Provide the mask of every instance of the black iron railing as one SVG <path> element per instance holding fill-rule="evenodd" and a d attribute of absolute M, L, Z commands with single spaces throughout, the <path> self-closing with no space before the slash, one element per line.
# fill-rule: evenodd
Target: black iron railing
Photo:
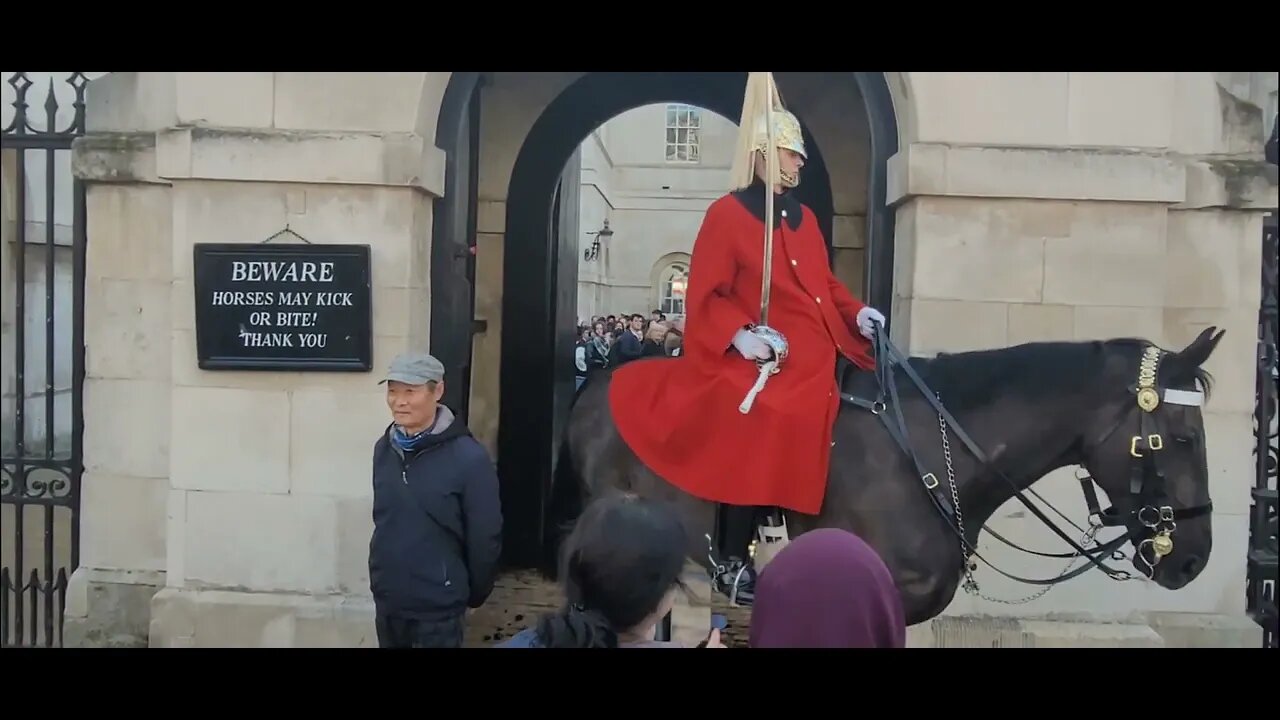
<path fill-rule="evenodd" d="M 1280 260 L 1278 253 L 1277 211 L 1273 211 L 1265 217 L 1262 238 L 1262 298 L 1259 312 L 1255 410 L 1254 417 L 1255 446 L 1254 450 L 1255 472 L 1250 521 L 1250 536 L 1246 569 L 1247 613 L 1263 628 L 1263 647 L 1277 648 L 1277 469 L 1280 462 L 1278 447 L 1277 391 L 1278 367 L 1277 337 L 1280 308 L 1277 297 Z M 1273 121 L 1273 131 L 1267 146 L 1267 160 L 1276 164 L 1277 128 Z"/>
<path fill-rule="evenodd" d="M 14 93 L 11 115 L 0 134 L 5 173 L 6 206 L 13 209 L 13 218 L 5 216 L 3 284 L 0 288 L 0 307 L 4 320 L 4 353 L 0 360 L 3 395 L 0 441 L 0 622 L 0 646 L 61 646 L 67 579 L 79 564 L 79 514 L 82 466 L 84 352 L 85 193 L 83 184 L 70 173 L 71 143 L 85 131 L 85 89 L 89 81 L 84 73 L 16 73 L 6 78 Z M 49 75 L 42 113 L 30 107 L 28 98 L 38 75 Z"/>

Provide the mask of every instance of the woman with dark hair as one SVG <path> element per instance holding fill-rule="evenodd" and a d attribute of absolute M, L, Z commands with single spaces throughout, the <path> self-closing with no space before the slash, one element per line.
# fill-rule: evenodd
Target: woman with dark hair
<path fill-rule="evenodd" d="M 535 627 L 520 632 L 498 647 L 550 648 L 681 647 L 680 643 L 653 640 L 658 623 L 670 612 L 677 592 L 686 590 L 680 577 L 685 564 L 686 534 L 677 511 L 667 503 L 625 494 L 606 496 L 587 506 L 563 545 L 560 575 L 567 603 L 559 611 L 543 616 Z M 707 647 L 721 647 L 718 631 L 712 631 Z"/>

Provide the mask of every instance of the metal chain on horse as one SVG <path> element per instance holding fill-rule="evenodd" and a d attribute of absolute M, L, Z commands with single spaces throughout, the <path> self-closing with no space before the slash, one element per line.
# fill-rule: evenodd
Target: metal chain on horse
<path fill-rule="evenodd" d="M 1003 576 L 1025 584 L 1050 586 L 1073 578 L 1094 567 L 1115 580 L 1137 579 L 1132 573 L 1108 566 L 1101 558 L 1128 559 L 1118 548 L 1132 541 L 1138 541 L 1135 552 L 1149 568 L 1148 576 L 1154 576 L 1154 564 L 1172 551 L 1174 520 L 1199 517 L 1212 511 L 1212 502 L 1176 509 L 1168 505 L 1152 505 L 1164 476 L 1151 452 L 1163 448 L 1163 438 L 1151 413 L 1162 402 L 1193 406 L 1201 404 L 1204 392 L 1155 387 L 1155 380 L 1162 350 L 1150 346 L 1144 351 L 1134 392 L 1138 404 L 1125 408 L 1114 425 L 1095 442 L 1104 442 L 1135 409 L 1140 409 L 1138 434 L 1131 437 L 1130 454 L 1141 461 L 1131 467 L 1130 495 L 1134 506 L 1125 513 L 1115 506 L 1102 511 L 1092 488 L 1092 477 L 1081 478 L 1092 527 L 1086 531 L 1032 489 L 1025 490 L 994 466 L 990 458 L 961 427 L 900 351 L 890 341 L 881 323 L 876 322 L 873 340 L 877 361 L 875 377 L 879 392 L 874 402 L 841 391 L 841 400 L 863 408 L 880 418 L 887 432 L 912 462 L 928 497 L 962 545 L 962 572 L 976 589 L 969 564 L 974 556 Z M 950 460 L 948 432 L 953 432 L 979 464 L 1009 485 L 1018 501 L 1076 552 L 1069 554 L 1042 553 L 1021 548 L 984 525 L 983 529 L 1012 547 L 1036 556 L 1069 558 L 1067 568 L 1056 577 L 1045 579 L 1024 578 L 1007 572 L 994 565 L 971 544 L 959 521 L 958 493 Z M 912 448 L 893 369 L 899 368 L 939 416 L 947 451 L 951 496 L 938 489 L 940 483 Z M 1032 494 L 1084 535 L 1078 543 L 1026 497 Z M 1106 526 L 1126 527 L 1127 532 L 1098 545 L 1096 533 Z M 1147 561 L 1142 549 L 1150 549 L 1154 560 Z M 1074 567 L 1078 559 L 1088 560 L 1089 565 Z M 1150 536 L 1139 540 L 1142 529 Z M 1082 545 L 1095 543 L 1089 550 Z"/>
<path fill-rule="evenodd" d="M 927 494 L 960 541 L 964 550 L 963 557 L 976 556 L 998 573 L 1018 582 L 1035 585 L 1051 585 L 1071 579 L 1094 567 L 1116 580 L 1134 579 L 1132 573 L 1107 566 L 1100 558 L 1112 553 L 1131 538 L 1126 533 L 1088 551 L 1054 523 L 1008 478 L 992 466 L 988 457 L 959 427 L 953 427 L 958 437 L 980 463 L 991 469 L 1014 489 L 1014 496 L 1043 523 L 1076 551 L 1067 558 L 1085 558 L 1091 565 L 1065 571 L 1056 577 L 1045 579 L 1024 578 L 1004 571 L 985 558 L 975 547 L 970 545 L 965 534 L 956 525 L 954 507 L 948 508 L 955 500 L 934 493 L 938 483 L 936 477 L 924 470 L 922 462 L 910 444 L 892 368 L 901 368 L 915 387 L 944 419 L 949 418 L 946 409 L 888 338 L 882 325 L 876 322 L 875 343 L 877 360 L 876 377 L 881 394 L 874 403 L 862 403 L 856 398 L 842 392 L 842 399 L 869 408 L 872 413 L 881 417 L 889 433 L 913 462 L 927 490 Z M 897 422 L 895 427 L 885 410 L 893 408 Z M 1057 514 L 1064 515 L 1055 508 Z"/>
<path fill-rule="evenodd" d="M 961 552 L 964 559 L 964 569 L 965 581 L 962 586 L 965 592 L 991 602 L 1008 605 L 1019 605 L 1029 603 L 1042 597 L 1055 587 L 1058 583 L 1047 584 L 1037 592 L 1016 600 L 1010 600 L 989 596 L 983 593 L 974 575 L 976 566 L 966 544 L 961 540 Z M 953 500 L 957 523 L 962 538 L 965 530 L 957 482 L 956 481 L 945 417 L 939 413 L 938 418 L 949 488 Z M 1096 533 L 1102 528 L 1102 524 L 1094 522 L 1088 530 L 1082 530 L 1083 534 L 1079 542 L 1082 547 L 1096 542 Z M 1057 578 L 1065 576 L 1084 557 L 1078 553 L 1072 553 L 1069 561 Z M 1074 527 L 1080 528 L 1064 516 Z M 996 534 L 984 526 L 987 531 Z M 1013 547 L 1017 546 L 1005 541 Z"/>

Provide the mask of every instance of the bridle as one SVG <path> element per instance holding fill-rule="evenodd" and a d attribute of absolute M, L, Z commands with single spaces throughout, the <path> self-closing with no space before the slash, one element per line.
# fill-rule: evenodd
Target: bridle
<path fill-rule="evenodd" d="M 1162 404 L 1198 407 L 1204 404 L 1203 390 L 1182 390 L 1162 387 L 1157 384 L 1159 366 L 1164 352 L 1150 345 L 1144 351 L 1137 382 L 1128 389 L 1136 398 L 1136 406 L 1130 406 L 1123 415 L 1091 445 L 1095 447 L 1107 441 L 1129 418 L 1134 411 L 1138 411 L 1138 432 L 1129 438 L 1130 472 L 1128 492 L 1122 505 L 1127 511 L 1121 511 L 1115 503 L 1101 511 L 1092 476 L 1079 477 L 1092 522 L 1105 527 L 1126 527 L 1129 531 L 1121 537 L 1127 541 L 1148 535 L 1135 545 L 1138 555 L 1153 572 L 1156 565 L 1174 550 L 1173 535 L 1178 521 L 1202 516 L 1212 512 L 1212 501 L 1189 507 L 1175 509 L 1170 505 L 1160 503 L 1168 498 L 1162 461 L 1166 435 L 1164 419 L 1154 411 Z M 1151 553 L 1150 559 L 1143 553 L 1147 548 Z"/>
<path fill-rule="evenodd" d="M 1063 531 L 1026 497 L 1025 493 L 995 465 L 942 404 L 940 396 L 927 386 L 877 321 L 875 331 L 877 398 L 871 401 L 840 391 L 841 401 L 866 409 L 880 418 L 887 431 L 912 462 L 929 498 L 960 541 L 967 589 L 977 590 L 971 573 L 976 569 L 975 556 L 1001 575 L 1025 584 L 1050 586 L 1069 580 L 1096 566 L 1114 580 L 1134 579 L 1131 573 L 1111 567 L 1099 558 L 1126 559 L 1118 550 L 1126 543 L 1135 542 L 1135 549 L 1154 575 L 1155 564 L 1172 552 L 1176 521 L 1202 516 L 1212 511 L 1212 502 L 1177 510 L 1168 504 L 1160 453 L 1165 448 L 1162 418 L 1154 412 L 1162 402 L 1171 405 L 1202 406 L 1204 392 L 1164 388 L 1158 384 L 1158 371 L 1163 351 L 1155 347 L 1146 347 L 1136 381 L 1129 389 L 1136 401 L 1085 451 L 1103 444 L 1138 411 L 1137 430 L 1128 443 L 1132 461 L 1128 494 L 1122 502 L 1101 510 L 1091 475 L 1078 476 L 1090 515 L 1090 528 L 1084 531 L 1032 489 L 1027 490 L 1084 534 L 1086 543 L 1103 527 L 1125 527 L 1128 532 L 1087 550 Z M 1003 571 L 981 555 L 966 537 L 947 435 L 949 428 L 980 464 L 979 473 L 986 471 L 1006 481 L 1013 491 L 1013 496 L 1070 546 L 1074 553 L 1045 553 L 1024 549 L 985 526 L 987 532 L 1011 547 L 1043 557 L 1084 558 L 1089 563 L 1049 579 L 1029 579 Z M 944 492 L 938 478 L 927 470 L 911 443 L 893 373 L 899 367 L 939 416 L 950 493 Z M 1149 561 L 1142 552 L 1148 547 L 1152 553 Z"/>

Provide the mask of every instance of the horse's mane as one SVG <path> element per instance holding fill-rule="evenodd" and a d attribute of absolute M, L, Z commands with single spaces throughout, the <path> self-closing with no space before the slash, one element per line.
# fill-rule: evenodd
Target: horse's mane
<path fill-rule="evenodd" d="M 1136 372 L 1143 350 L 1154 343 L 1142 338 L 1117 338 L 1103 341 L 1053 341 L 1033 342 L 1002 348 L 953 353 L 940 353 L 932 358 L 914 357 L 909 361 L 929 387 L 939 393 L 948 407 L 959 411 L 990 402 L 993 397 L 1011 395 L 1030 400 L 1038 400 L 1054 394 L 1075 392 L 1096 384 L 1117 355 Z M 1201 366 L 1190 369 L 1166 362 L 1162 367 L 1162 380 L 1189 381 L 1185 375 L 1189 369 L 1208 395 L 1213 378 Z M 911 393 L 909 379 L 902 373 L 895 373 L 901 391 Z"/>

